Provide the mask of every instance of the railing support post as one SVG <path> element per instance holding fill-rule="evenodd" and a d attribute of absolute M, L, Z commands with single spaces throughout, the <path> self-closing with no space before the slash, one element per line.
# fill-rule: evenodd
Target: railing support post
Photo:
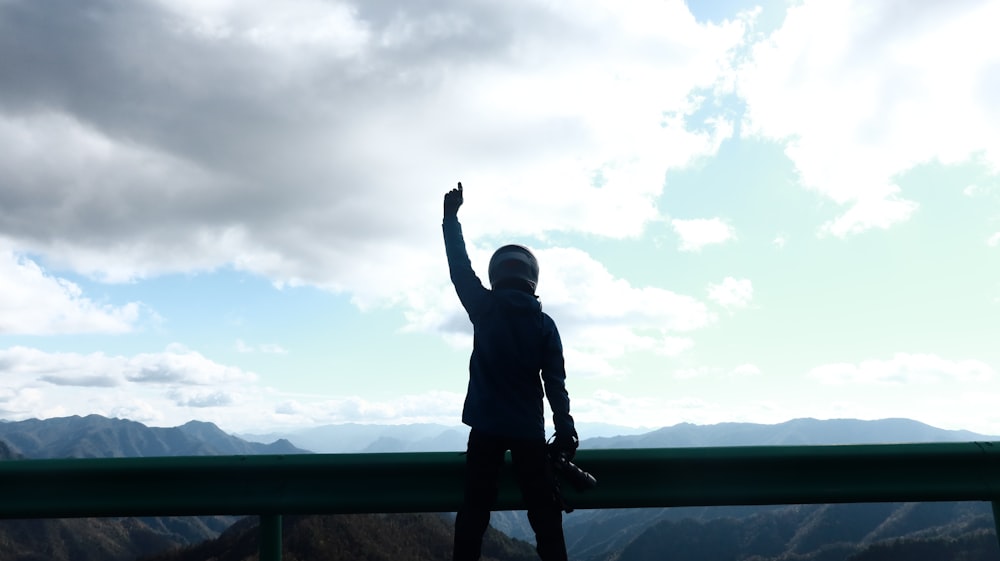
<path fill-rule="evenodd" d="M 259 531 L 259 561 L 281 561 L 282 555 L 282 515 L 270 514 L 260 516 Z"/>
<path fill-rule="evenodd" d="M 996 500 L 991 501 L 993 513 L 996 535 L 998 540 L 998 544 L 1000 544 L 1000 501 Z"/>

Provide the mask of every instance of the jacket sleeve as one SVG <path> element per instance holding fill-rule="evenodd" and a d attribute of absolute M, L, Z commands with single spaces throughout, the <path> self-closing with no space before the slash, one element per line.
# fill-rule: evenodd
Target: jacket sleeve
<path fill-rule="evenodd" d="M 541 375 L 543 381 L 545 394 L 549 402 L 556 434 L 568 436 L 576 436 L 575 424 L 570 412 L 570 401 L 565 384 L 566 376 L 563 349 L 558 331 L 551 319 L 546 316 L 547 323 L 551 329 L 545 351 Z"/>
<path fill-rule="evenodd" d="M 481 299 L 487 295 L 488 291 L 474 272 L 466 250 L 462 229 L 457 217 L 453 216 L 444 218 L 442 226 L 445 246 L 451 281 L 462 304 L 471 318 L 475 312 Z"/>

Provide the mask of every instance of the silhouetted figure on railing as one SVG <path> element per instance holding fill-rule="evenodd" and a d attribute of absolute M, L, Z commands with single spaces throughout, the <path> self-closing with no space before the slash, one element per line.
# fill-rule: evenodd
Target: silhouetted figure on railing
<path fill-rule="evenodd" d="M 543 561 L 564 561 L 568 558 L 562 529 L 562 504 L 548 457 L 545 437 L 543 396 L 548 398 L 556 431 L 552 446 L 571 460 L 579 443 L 570 409 L 562 345 L 556 325 L 543 311 L 535 293 L 538 277 L 538 263 L 531 251 L 520 245 L 507 245 L 498 249 L 491 258 L 488 272 L 491 289 L 486 289 L 471 267 L 457 214 L 464 200 L 461 182 L 444 196 L 443 232 L 451 279 L 474 328 L 474 342 L 469 368 L 469 382 L 461 420 L 471 428 L 467 449 L 464 500 L 456 518 L 454 561 L 476 561 L 480 558 L 482 539 L 498 494 L 500 473 L 506 451 L 511 450 L 513 469 L 528 510 L 528 518 L 536 536 L 536 550 Z"/>

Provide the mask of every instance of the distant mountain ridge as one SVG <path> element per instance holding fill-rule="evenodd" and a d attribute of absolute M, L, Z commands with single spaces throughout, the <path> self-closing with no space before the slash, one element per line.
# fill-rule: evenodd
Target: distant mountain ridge
<path fill-rule="evenodd" d="M 181 456 L 267 454 L 457 451 L 464 451 L 468 427 L 431 424 L 387 425 L 351 424 L 327 425 L 290 432 L 264 435 L 231 435 L 212 423 L 193 421 L 173 428 L 149 427 L 135 421 L 90 415 L 58 418 L 0 422 L 0 459 L 10 455 L 31 458 Z M 984 435 L 962 430 L 945 430 L 907 419 L 858 420 L 852 419 L 822 420 L 803 418 L 772 425 L 749 423 L 724 423 L 709 425 L 680 424 L 640 433 L 611 436 L 588 436 L 587 427 L 609 435 L 617 430 L 636 431 L 640 429 L 610 425 L 581 425 L 581 447 L 587 449 L 776 445 L 817 445 L 1000 440 L 1000 437 Z"/>
<path fill-rule="evenodd" d="M 1000 440 L 1000 437 L 983 435 L 963 430 L 945 430 L 907 419 L 860 420 L 850 419 L 820 420 L 803 417 L 774 425 L 750 423 L 723 423 L 708 425 L 680 424 L 653 430 L 597 423 L 577 423 L 583 449 L 776 445 L 811 445 Z M 280 439 L 289 441 L 297 447 L 319 453 L 418 452 L 443 451 L 465 451 L 469 427 L 432 424 L 385 425 L 345 423 L 264 434 L 237 434 L 241 438 L 255 442 L 270 442 Z"/>
<path fill-rule="evenodd" d="M 775 446 L 907 443 L 1000 440 L 1000 437 L 979 434 L 968 431 L 940 429 L 914 420 L 895 418 L 876 420 L 839 419 L 823 420 L 800 418 L 772 425 L 751 423 L 722 423 L 710 425 L 698 425 L 684 423 L 638 435 L 589 438 L 583 440 L 580 446 L 593 449 L 624 448 L 656 448 L 726 446 Z"/>
<path fill-rule="evenodd" d="M 427 423 L 388 425 L 372 424 L 344 423 L 262 434 L 241 433 L 236 435 L 252 442 L 270 442 L 280 439 L 289 441 L 298 447 L 318 453 L 373 453 L 398 452 L 465 451 L 470 427 L 462 425 L 447 425 Z M 583 423 L 577 423 L 577 430 L 583 439 L 599 436 L 636 435 L 645 433 L 652 429 L 621 426 L 604 423 Z"/>
<path fill-rule="evenodd" d="M 572 558 L 591 561 L 659 561 L 666 558 L 675 561 L 737 561 L 750 559 L 757 561 L 842 561 L 861 558 L 876 559 L 920 559 L 976 561 L 995 561 L 1000 555 L 989 506 L 985 503 L 887 503 L 883 504 L 799 505 L 766 510 L 743 518 L 720 517 L 703 520 L 690 519 L 662 520 L 644 530 L 620 550 L 590 556 L 578 554 Z M 950 556 L 933 555 L 949 548 L 953 551 Z M 897 548 L 901 555 L 886 555 Z M 931 555 L 913 555 L 914 551 L 922 551 Z"/>
<path fill-rule="evenodd" d="M 284 432 L 279 432 L 264 434 L 238 434 L 241 438 L 256 442 L 266 442 L 278 440 L 286 440 L 298 447 L 318 453 L 412 452 L 417 451 L 441 451 L 464 450 L 468 432 L 459 427 L 428 423 L 393 425 L 386 425 L 351 423 L 325 425 Z"/>
<path fill-rule="evenodd" d="M 73 458 L 231 455 L 275 454 L 299 454 L 308 452 L 283 439 L 268 444 L 249 442 L 226 433 L 211 423 L 192 421 L 182 426 L 169 428 L 149 427 L 135 421 L 107 418 L 96 414 L 84 417 L 76 416 L 41 420 L 37 419 L 0 423 L 0 441 L 5 442 L 13 453 L 34 459 Z"/>

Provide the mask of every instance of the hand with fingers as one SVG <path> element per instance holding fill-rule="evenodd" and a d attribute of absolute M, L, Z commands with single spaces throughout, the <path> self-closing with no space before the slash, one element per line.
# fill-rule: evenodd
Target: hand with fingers
<path fill-rule="evenodd" d="M 461 182 L 458 182 L 457 187 L 444 195 L 444 215 L 446 218 L 450 216 L 457 216 L 459 208 L 463 203 L 463 188 Z"/>

